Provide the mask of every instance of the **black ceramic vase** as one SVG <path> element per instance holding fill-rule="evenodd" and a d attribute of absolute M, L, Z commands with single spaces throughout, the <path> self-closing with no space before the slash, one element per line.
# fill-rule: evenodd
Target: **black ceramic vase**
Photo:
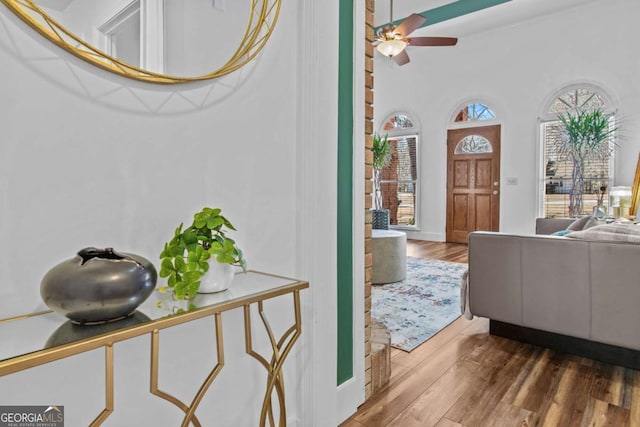
<path fill-rule="evenodd" d="M 101 249 L 91 247 L 80 250 L 76 256 L 55 266 L 46 273 L 41 284 L 41 296 L 47 306 L 78 324 L 95 324 L 118 320 L 131 315 L 152 293 L 157 280 L 157 273 L 152 263 L 141 256 L 125 253 L 118 253 L 111 248 Z"/>

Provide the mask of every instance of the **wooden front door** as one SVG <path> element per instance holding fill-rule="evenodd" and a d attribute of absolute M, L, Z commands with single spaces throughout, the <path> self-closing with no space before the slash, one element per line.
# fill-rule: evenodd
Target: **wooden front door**
<path fill-rule="evenodd" d="M 447 175 L 447 207 L 446 238 L 447 242 L 467 243 L 469 233 L 476 230 L 491 231 L 499 231 L 500 159 L 500 125 L 449 130 L 447 141 L 448 148 Z"/>

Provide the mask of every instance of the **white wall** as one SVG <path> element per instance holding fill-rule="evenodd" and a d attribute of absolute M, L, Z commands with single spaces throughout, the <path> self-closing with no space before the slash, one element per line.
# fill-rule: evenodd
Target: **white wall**
<path fill-rule="evenodd" d="M 178 2 L 164 1 L 167 40 L 166 47 L 167 60 L 166 69 L 168 74 L 177 75 L 201 75 L 223 66 L 234 53 L 240 41 L 244 35 L 249 17 L 251 0 L 227 1 L 224 6 L 224 10 L 220 10 L 213 7 L 213 2 L 193 0 Z M 204 39 L 212 42 L 208 45 L 195 50 L 190 47 Z M 235 46 L 225 42 L 233 39 Z"/>
<path fill-rule="evenodd" d="M 536 190 L 538 175 L 538 119 L 546 102 L 557 90 L 571 83 L 584 82 L 597 84 L 613 97 L 621 119 L 620 125 L 623 136 L 617 155 L 616 185 L 631 185 L 640 148 L 640 56 L 635 53 L 635 40 L 640 39 L 640 28 L 635 24 L 640 12 L 640 3 L 632 0 L 602 0 L 509 26 L 461 37 L 457 47 L 439 48 L 407 48 L 412 62 L 400 68 L 377 53 L 375 59 L 375 130 L 388 114 L 398 110 L 413 113 L 422 125 L 420 232 L 410 233 L 411 237 L 444 241 L 446 204 L 446 131 L 455 108 L 467 101 L 483 100 L 495 109 L 502 127 L 501 177 L 502 181 L 500 230 L 506 232 L 533 233 L 538 199 Z M 518 178 L 518 186 L 504 185 L 507 177 Z M 455 35 L 455 27 L 449 24 L 446 36 Z M 489 15 L 493 9 L 488 9 L 482 14 Z M 435 29 L 427 35 L 438 35 Z"/>
<path fill-rule="evenodd" d="M 239 231 L 235 235 L 252 269 L 303 277 L 324 290 L 315 294 L 310 290 L 304 297 L 304 336 L 285 366 L 289 422 L 313 425 L 316 419 L 335 421 L 335 249 L 334 219 L 325 218 L 335 212 L 335 93 L 325 87 L 336 87 L 336 38 L 332 36 L 318 43 L 320 29 L 337 28 L 337 4 L 315 10 L 306 2 L 283 2 L 280 20 L 260 59 L 228 80 L 176 87 L 155 86 L 120 78 L 77 60 L 38 36 L 2 6 L 0 14 L 0 240 L 0 318 L 41 309 L 39 281 L 49 268 L 86 246 L 110 247 L 142 255 L 157 263 L 159 251 L 179 222 L 189 221 L 195 211 L 206 205 L 220 207 Z M 0 379 L 2 404 L 65 404 L 68 425 L 86 425 L 103 407 L 102 350 Z M 225 314 L 226 366 L 197 413 L 203 425 L 255 425 L 265 377 L 261 367 L 244 353 L 240 312 Z M 148 394 L 148 338 L 142 338 L 116 345 L 116 412 L 109 418 L 108 425 L 177 425 L 181 413 L 169 404 Z M 205 321 L 162 333 L 161 388 L 188 401 L 212 363 L 211 322 Z M 268 305 L 267 312 L 277 329 L 291 322 L 289 299 Z M 303 74 L 298 69 L 318 69 L 320 60 L 324 70 Z M 316 31 L 298 25 L 300 20 L 315 25 Z M 305 89 L 310 75 L 316 90 Z M 317 111 L 324 115 L 319 125 Z"/>

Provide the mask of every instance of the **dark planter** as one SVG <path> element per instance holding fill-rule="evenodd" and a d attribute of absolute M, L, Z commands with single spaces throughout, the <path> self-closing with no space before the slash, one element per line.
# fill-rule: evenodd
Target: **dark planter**
<path fill-rule="evenodd" d="M 58 264 L 47 272 L 41 283 L 41 296 L 47 306 L 78 324 L 97 324 L 121 319 L 130 315 L 148 298 L 155 288 L 157 273 L 152 263 L 141 256 L 125 253 L 118 253 L 111 248 L 99 249 L 90 247 L 83 249 L 73 258 Z"/>
<path fill-rule="evenodd" d="M 388 230 L 389 228 L 390 217 L 388 209 L 381 209 L 383 210 L 375 209 L 371 209 L 372 217 L 372 229 Z"/>

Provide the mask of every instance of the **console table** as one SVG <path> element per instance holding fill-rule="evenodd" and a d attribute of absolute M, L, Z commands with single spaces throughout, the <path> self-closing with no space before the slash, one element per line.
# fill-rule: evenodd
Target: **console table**
<path fill-rule="evenodd" d="M 113 352 L 114 343 L 147 334 L 151 334 L 150 387 L 151 393 L 174 404 L 185 413 L 181 426 L 186 427 L 190 424 L 201 427 L 196 411 L 200 402 L 224 365 L 224 345 L 221 313 L 238 308 L 244 309 L 245 351 L 265 367 L 267 374 L 267 383 L 260 416 L 259 426 L 276 425 L 272 403 L 274 391 L 279 410 L 279 426 L 286 426 L 285 390 L 282 369 L 285 360 L 301 333 L 300 291 L 309 287 L 308 282 L 254 271 L 236 274 L 230 288 L 226 291 L 214 294 L 200 294 L 186 305 L 171 311 L 159 293 L 155 292 L 132 316 L 119 321 L 93 326 L 75 325 L 60 315 L 48 310 L 0 320 L 0 335 L 9 339 L 0 349 L 0 377 L 102 347 L 105 349 L 105 407 L 89 426 L 100 426 L 114 410 Z M 158 359 L 160 348 L 160 330 L 213 315 L 216 335 L 217 362 L 190 403 L 186 404 L 158 387 Z M 263 311 L 263 301 L 286 295 L 292 295 L 295 323 L 279 338 L 275 337 Z M 252 345 L 251 304 L 256 306 L 270 343 L 272 354 L 265 357 L 254 350 Z"/>

